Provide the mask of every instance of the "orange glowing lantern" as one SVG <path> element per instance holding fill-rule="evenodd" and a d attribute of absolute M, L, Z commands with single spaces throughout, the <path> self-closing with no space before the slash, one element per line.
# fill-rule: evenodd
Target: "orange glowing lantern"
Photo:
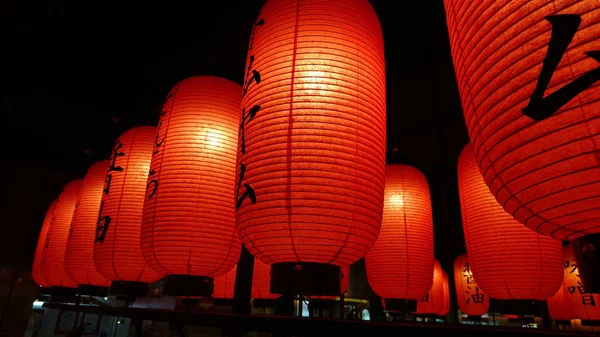
<path fill-rule="evenodd" d="M 433 275 L 433 283 L 428 293 L 417 301 L 417 314 L 427 314 L 436 315 L 444 311 L 444 274 L 440 264 L 437 260 L 434 260 Z"/>
<path fill-rule="evenodd" d="M 235 228 L 234 190 L 237 143 L 240 111 L 241 87 L 233 82 L 217 77 L 200 76 L 186 79 L 177 84 L 168 95 L 162 112 L 156 137 L 146 192 L 141 233 L 142 253 L 149 266 L 164 276 L 169 274 L 164 290 L 172 295 L 185 295 L 203 296 L 210 295 L 214 278 L 232 269 L 239 259 L 241 250 L 241 242 Z"/>
<path fill-rule="evenodd" d="M 252 254 L 264 262 L 272 265 L 272 291 L 321 295 L 336 295 L 339 291 L 339 282 L 334 282 L 340 273 L 340 266 L 349 265 L 363 257 L 376 241 L 380 229 L 384 189 L 386 134 L 385 64 L 382 31 L 376 14 L 368 0 L 310 1 L 284 0 L 268 0 L 255 22 L 249 47 L 242 98 L 242 116 L 237 160 L 236 211 L 237 227 L 243 243 Z M 290 284 L 298 280 L 309 280 L 307 284 Z"/>
<path fill-rule="evenodd" d="M 449 286 L 449 282 L 447 273 L 443 270 L 443 304 L 442 308 L 438 313 L 437 311 L 437 315 L 442 316 L 446 316 L 448 313 L 450 309 L 450 299 Z"/>
<path fill-rule="evenodd" d="M 214 278 L 214 289 L 212 297 L 218 299 L 233 299 L 234 293 L 236 274 L 237 266 L 234 266 L 230 271 L 220 276 Z"/>
<path fill-rule="evenodd" d="M 274 299 L 279 297 L 279 294 L 274 294 L 270 292 L 270 273 L 271 267 L 268 265 L 257 259 L 255 259 L 254 264 L 252 284 L 252 291 L 251 295 L 253 299 Z"/>
<path fill-rule="evenodd" d="M 140 244 L 140 234 L 142 218 L 142 211 L 148 175 L 156 132 L 156 127 L 143 126 L 131 129 L 122 134 L 114 144 L 108 166 L 97 223 L 94 248 L 94 259 L 97 270 L 106 278 L 112 281 L 111 286 L 111 293 L 115 293 L 115 287 L 128 284 L 137 291 L 143 292 L 144 284 L 158 280 L 160 275 L 148 267 L 142 256 Z"/>
<path fill-rule="evenodd" d="M 574 318 L 585 320 L 600 321 L 600 294 L 594 294 L 585 292 L 581 282 L 579 269 L 573 253 L 571 244 L 563 247 L 564 267 L 564 278 L 562 287 L 566 301 L 570 304 L 571 313 Z"/>
<path fill-rule="evenodd" d="M 540 233 L 564 240 L 575 240 L 577 259 L 583 259 L 585 266 L 580 266 L 590 289 L 600 291 L 600 228 L 597 221 L 600 216 L 600 170 L 598 155 L 600 117 L 600 5 L 598 1 L 564 1 L 522 0 L 475 2 L 468 0 L 444 0 L 455 69 L 466 123 L 476 158 L 485 182 L 502 207 L 519 222 Z M 588 244 L 595 246 L 594 250 L 578 253 Z"/>
<path fill-rule="evenodd" d="M 67 184 L 63 189 L 58 199 L 46 236 L 46 242 L 43 251 L 40 267 L 43 278 L 50 286 L 74 288 L 77 287 L 77 283 L 68 276 L 65 271 L 65 252 L 69 233 L 70 225 L 75 208 L 82 181 L 80 178 Z"/>
<path fill-rule="evenodd" d="M 561 242 L 550 237 L 541 235 L 532 231 L 516 221 L 498 203 L 485 184 L 476 162 L 471 146 L 467 145 L 460 154 L 458 165 L 458 177 L 463 226 L 470 267 L 479 287 L 488 295 L 497 300 L 543 300 L 555 294 L 562 281 L 562 253 Z"/>
<path fill-rule="evenodd" d="M 458 305 L 460 310 L 468 316 L 481 316 L 488 312 L 489 308 L 489 298 L 478 286 L 473 276 L 467 254 L 464 254 L 457 257 L 454 262 L 454 276 L 456 291 Z"/>
<path fill-rule="evenodd" d="M 109 163 L 106 159 L 98 162 L 91 166 L 83 180 L 71 222 L 69 237 L 67 241 L 65 256 L 65 271 L 78 285 L 103 286 L 107 286 L 111 283 L 97 271 L 94 262 L 94 240 L 99 209 L 101 201 L 106 173 Z"/>
<path fill-rule="evenodd" d="M 548 310 L 551 319 L 558 320 L 570 320 L 576 318 L 572 310 L 570 301 L 566 297 L 562 286 L 557 293 L 547 299 Z"/>
<path fill-rule="evenodd" d="M 43 220 L 38 239 L 35 252 L 34 259 L 32 267 L 32 278 L 34 282 L 40 286 L 44 287 L 48 287 L 49 283 L 45 280 L 44 275 L 41 270 L 41 263 L 43 255 L 44 248 L 47 242 L 47 234 L 58 200 L 54 200 L 50 205 L 47 211 Z"/>
<path fill-rule="evenodd" d="M 376 294 L 390 303 L 397 299 L 415 300 L 424 297 L 432 286 L 434 267 L 434 253 L 432 213 L 429 187 L 425 176 L 417 169 L 409 166 L 397 164 L 391 164 L 386 167 L 385 198 L 381 232 L 377 241 L 365 258 L 367 275 L 370 286 Z"/>

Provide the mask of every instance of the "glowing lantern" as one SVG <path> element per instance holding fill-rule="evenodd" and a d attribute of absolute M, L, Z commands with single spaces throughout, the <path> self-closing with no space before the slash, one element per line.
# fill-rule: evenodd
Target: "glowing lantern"
<path fill-rule="evenodd" d="M 236 188 L 237 227 L 243 243 L 252 254 L 264 262 L 272 265 L 272 290 L 279 292 L 297 292 L 327 295 L 339 294 L 339 283 L 335 281 L 340 272 L 339 266 L 349 265 L 363 257 L 376 241 L 380 228 L 384 189 L 386 134 L 385 64 L 382 31 L 376 14 L 367 0 L 312 1 L 270 0 L 263 7 L 254 27 L 249 48 L 243 92 Z M 304 288 L 306 284 L 289 284 L 293 281 L 308 280 L 315 286 L 310 291 Z"/>
<path fill-rule="evenodd" d="M 148 283 L 158 280 L 161 276 L 147 266 L 142 256 L 140 244 L 140 235 L 143 203 L 156 132 L 156 127 L 143 126 L 131 129 L 122 134 L 114 144 L 108 166 L 97 223 L 94 248 L 94 259 L 97 270 L 106 278 L 112 281 L 111 287 L 127 282 Z"/>
<path fill-rule="evenodd" d="M 551 319 L 558 320 L 570 320 L 576 318 L 572 310 L 570 301 L 567 299 L 562 287 L 561 287 L 557 293 L 547 299 L 548 310 L 550 315 Z"/>
<path fill-rule="evenodd" d="M 600 170 L 598 159 L 600 116 L 600 1 L 566 1 L 520 0 L 481 2 L 466 0 L 444 0 L 455 69 L 465 118 L 474 152 L 485 182 L 502 207 L 517 220 L 542 234 L 565 240 L 576 240 L 578 258 L 585 262 L 588 278 L 586 282 L 600 292 L 600 227 L 597 222 L 600 217 Z M 596 248 L 586 249 L 587 253 L 578 252 L 591 245 Z"/>
<path fill-rule="evenodd" d="M 458 305 L 460 310 L 468 316 L 481 316 L 488 312 L 489 308 L 489 298 L 478 286 L 473 276 L 467 254 L 464 254 L 457 257 L 454 262 L 454 276 L 456 291 Z"/>
<path fill-rule="evenodd" d="M 444 311 L 444 282 L 443 271 L 440 264 L 437 260 L 434 260 L 433 275 L 433 283 L 428 293 L 417 301 L 417 313 L 420 314 L 437 314 Z"/>
<path fill-rule="evenodd" d="M 32 269 L 32 278 L 35 283 L 39 285 L 44 287 L 48 287 L 49 283 L 45 280 L 44 275 L 41 270 L 41 263 L 43 255 L 44 248 L 47 242 L 47 234 L 58 200 L 54 200 L 50 205 L 47 211 L 43 220 L 41 228 L 36 247 Z"/>
<path fill-rule="evenodd" d="M 393 299 L 407 299 L 412 300 L 419 299 L 426 295 L 432 286 L 434 258 L 433 227 L 432 214 L 429 187 L 425 176 L 418 169 L 405 165 L 393 164 L 386 167 L 385 199 L 381 232 L 377 241 L 365 258 L 367 275 L 369 283 L 374 292 L 388 302 Z"/>
<path fill-rule="evenodd" d="M 104 286 L 108 286 L 110 282 L 97 271 L 95 266 L 93 257 L 94 249 L 94 240 L 99 209 L 101 201 L 106 173 L 109 163 L 107 160 L 97 162 L 91 166 L 83 180 L 71 222 L 69 238 L 67 242 L 65 256 L 65 271 L 78 285 Z"/>
<path fill-rule="evenodd" d="M 63 189 L 57 201 L 56 205 L 46 236 L 46 242 L 43 251 L 40 267 L 43 280 L 51 286 L 75 288 L 78 285 L 66 274 L 64 261 L 66 246 L 69 234 L 70 225 L 80 189 L 82 181 L 80 178 L 67 184 Z"/>
<path fill-rule="evenodd" d="M 488 295 L 497 300 L 543 300 L 555 294 L 562 281 L 562 253 L 561 242 L 550 237 L 541 235 L 525 227 L 504 211 L 490 192 L 484 182 L 474 157 L 471 146 L 467 145 L 460 154 L 458 165 L 458 176 L 460 200 L 463 226 L 470 267 L 479 287 Z"/>
<path fill-rule="evenodd" d="M 437 311 L 437 315 L 441 316 L 445 316 L 448 314 L 450 307 L 450 301 L 449 284 L 447 272 L 443 271 L 443 304 L 442 308 L 438 313 Z"/>
<path fill-rule="evenodd" d="M 234 197 L 236 156 L 240 109 L 241 87 L 233 82 L 216 77 L 190 77 L 177 84 L 168 95 L 164 105 L 156 136 L 146 193 L 141 234 L 142 253 L 149 266 L 163 275 L 169 275 L 167 282 L 177 282 L 170 287 L 170 294 L 185 295 L 192 291 L 196 295 L 210 295 L 214 276 L 221 275 L 232 269 L 239 259 L 241 250 L 241 242 L 235 228 L 235 218 Z M 183 282 L 194 285 L 185 289 L 180 286 Z"/>
<path fill-rule="evenodd" d="M 279 297 L 279 294 L 274 294 L 270 292 L 270 273 L 271 267 L 268 265 L 257 259 L 255 259 L 254 264 L 252 286 L 252 293 L 251 295 L 253 299 L 274 299 Z"/>
<path fill-rule="evenodd" d="M 579 269 L 573 253 L 571 245 L 563 246 L 564 266 L 564 278 L 562 287 L 566 300 L 570 305 L 572 319 L 575 318 L 583 320 L 591 320 L 596 321 L 600 320 L 600 294 L 594 294 L 585 292 L 581 282 Z"/>
<path fill-rule="evenodd" d="M 237 266 L 233 266 L 235 267 L 225 274 L 214 278 L 214 289 L 212 297 L 219 299 L 233 299 L 234 294 L 235 282 Z"/>

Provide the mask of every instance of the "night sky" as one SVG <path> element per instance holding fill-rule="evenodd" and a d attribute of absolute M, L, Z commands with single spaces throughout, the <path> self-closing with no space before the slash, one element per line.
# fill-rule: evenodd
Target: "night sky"
<path fill-rule="evenodd" d="M 2 95 L 1 104 L 4 146 L 0 168 L 0 225 L 4 231 L 0 238 L 0 264 L 31 264 L 38 234 L 46 209 L 69 180 L 83 177 L 88 167 L 96 161 L 107 158 L 113 142 L 124 131 L 137 125 L 157 125 L 160 106 L 169 90 L 179 81 L 190 76 L 211 75 L 223 77 L 241 84 L 250 30 L 264 0 L 181 1 L 118 3 L 58 0 L 41 2 L 13 1 L 8 6 L 3 53 Z M 425 172 L 430 185 L 434 211 L 436 256 L 449 271 L 453 258 L 464 251 L 457 189 L 456 164 L 459 152 L 468 141 L 452 64 L 442 1 L 370 0 L 379 16 L 383 28 L 386 50 L 387 81 L 388 151 L 399 149 L 387 161 L 412 165 Z"/>

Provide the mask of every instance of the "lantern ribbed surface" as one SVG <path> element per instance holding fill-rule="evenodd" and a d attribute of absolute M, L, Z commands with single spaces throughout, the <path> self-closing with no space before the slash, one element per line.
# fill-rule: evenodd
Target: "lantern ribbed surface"
<path fill-rule="evenodd" d="M 418 299 L 426 295 L 432 285 L 433 275 L 434 252 L 432 211 L 429 188 L 426 177 L 417 169 L 409 166 L 398 164 L 390 164 L 386 166 L 385 199 L 381 232 L 377 241 L 365 258 L 368 281 L 373 291 L 383 299 Z"/>
<path fill-rule="evenodd" d="M 65 256 L 65 271 L 77 284 L 99 286 L 107 286 L 111 283 L 97 271 L 94 262 L 94 240 L 99 209 L 103 191 L 106 173 L 109 163 L 108 159 L 96 163 L 89 168 L 86 175 L 83 180 L 79 194 L 71 223 L 69 239 L 67 241 Z"/>
<path fill-rule="evenodd" d="M 253 255 L 268 264 L 284 262 L 314 262 L 341 266 L 349 265 L 363 257 L 376 241 L 380 229 L 384 189 L 386 138 L 386 102 L 384 50 L 382 32 L 377 16 L 368 0 L 268 0 L 254 24 L 247 58 L 242 103 L 242 116 L 238 154 L 236 202 L 237 206 L 237 226 L 242 242 Z"/>
<path fill-rule="evenodd" d="M 454 276 L 456 291 L 458 305 L 460 310 L 465 314 L 469 316 L 481 316 L 485 314 L 489 311 L 489 297 L 479 288 L 473 276 L 467 253 L 457 257 L 454 262 Z"/>
<path fill-rule="evenodd" d="M 233 299 L 234 293 L 236 274 L 237 266 L 234 266 L 233 269 L 222 275 L 215 277 L 213 281 L 214 289 L 212 297 L 219 299 Z"/>
<path fill-rule="evenodd" d="M 238 262 L 241 250 L 241 242 L 235 228 L 235 206 L 234 201 L 236 154 L 240 112 L 241 87 L 233 82 L 217 77 L 200 76 L 186 79 L 177 84 L 170 92 L 164 105 L 156 136 L 146 191 L 141 236 L 142 253 L 149 266 L 163 275 L 176 274 L 214 277 L 226 273 Z"/>
<path fill-rule="evenodd" d="M 598 221 L 600 217 L 600 167 L 598 163 L 598 149 L 600 142 L 600 78 L 597 73 L 600 60 L 600 1 L 564 1 L 520 0 L 498 1 L 445 0 L 446 15 L 454 64 L 465 120 L 477 160 L 486 183 L 497 200 L 516 220 L 541 233 L 560 239 L 572 240 L 582 235 L 600 232 Z M 551 36 L 555 40 L 551 49 Z"/>
<path fill-rule="evenodd" d="M 441 312 L 445 309 L 444 304 L 444 282 L 443 271 L 439 262 L 435 259 L 433 270 L 433 283 L 431 287 L 426 295 L 417 300 L 417 314 L 437 314 Z"/>
<path fill-rule="evenodd" d="M 547 299 L 547 303 L 549 314 L 551 319 L 556 320 L 570 320 L 575 318 L 575 314 L 572 310 L 570 301 L 568 301 L 563 290 L 562 285 L 557 293 Z"/>
<path fill-rule="evenodd" d="M 523 300 L 543 300 L 555 294 L 562 281 L 562 253 L 561 242 L 550 237 L 541 235 L 522 225 L 506 212 L 490 192 L 483 179 L 476 162 L 471 146 L 468 144 L 461 152 L 458 162 L 458 179 L 462 220 L 470 267 L 479 287 L 488 295 L 495 299 L 502 300 L 518 299 Z"/>
<path fill-rule="evenodd" d="M 96 268 L 103 276 L 111 281 L 153 282 L 159 279 L 160 275 L 148 267 L 142 256 L 140 241 L 140 234 L 144 199 L 150 165 L 156 134 L 156 127 L 145 126 L 129 129 L 118 138 L 113 147 L 106 175 L 97 225 L 94 248 L 94 260 Z"/>
<path fill-rule="evenodd" d="M 48 228 L 45 247 L 43 251 L 41 262 L 41 272 L 43 279 L 51 286 L 77 288 L 77 284 L 66 274 L 64 261 L 67 242 L 71 222 L 82 182 L 81 178 L 70 182 L 63 189 L 59 197 L 50 223 Z"/>
<path fill-rule="evenodd" d="M 563 247 L 564 269 L 564 277 L 562 287 L 565 299 L 570 305 L 572 319 L 577 318 L 575 319 L 598 321 L 600 320 L 600 294 L 585 293 L 580 278 L 578 265 L 575 259 L 571 245 L 567 245 Z"/>
<path fill-rule="evenodd" d="M 271 266 L 264 263 L 258 259 L 254 259 L 254 264 L 252 284 L 252 291 L 251 295 L 253 299 L 274 299 L 279 297 L 281 295 L 270 293 L 270 277 Z"/>
<path fill-rule="evenodd" d="M 55 210 L 58 199 L 51 203 L 44 217 L 38 238 L 33 262 L 32 267 L 32 278 L 34 282 L 40 286 L 46 287 L 50 284 L 45 280 L 44 275 L 41 270 L 41 263 L 43 255 L 44 248 L 46 244 L 47 233 Z"/>
<path fill-rule="evenodd" d="M 443 302 L 442 309 L 436 314 L 440 316 L 445 316 L 449 313 L 450 307 L 450 299 L 449 286 L 449 282 L 447 273 L 443 270 L 443 286 L 442 290 L 443 296 Z"/>

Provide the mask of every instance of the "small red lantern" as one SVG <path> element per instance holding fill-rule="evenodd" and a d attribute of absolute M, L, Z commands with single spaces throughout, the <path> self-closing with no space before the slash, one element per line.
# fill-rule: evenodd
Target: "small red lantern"
<path fill-rule="evenodd" d="M 48 282 L 49 286 L 74 288 L 78 285 L 65 273 L 65 253 L 69 232 L 70 225 L 80 189 L 82 181 L 80 178 L 67 184 L 63 189 L 58 199 L 47 233 L 40 266 L 41 272 L 44 281 Z"/>
<path fill-rule="evenodd" d="M 417 301 L 417 314 L 429 314 L 436 315 L 444 311 L 444 276 L 443 271 L 440 264 L 437 260 L 434 260 L 433 277 L 433 284 L 430 289 L 428 293 Z"/>
<path fill-rule="evenodd" d="M 278 293 L 298 293 L 318 295 L 336 295 L 340 291 L 338 282 L 333 282 L 340 273 L 340 266 L 349 265 L 363 257 L 373 245 L 379 233 L 384 191 L 386 134 L 385 68 L 383 38 L 377 15 L 367 0 L 308 1 L 286 0 L 268 0 L 255 22 L 249 47 L 243 88 L 236 189 L 237 227 L 243 243 L 254 256 L 273 267 L 271 289 Z"/>
<path fill-rule="evenodd" d="M 141 232 L 142 253 L 149 266 L 164 276 L 168 275 L 163 293 L 171 295 L 208 296 L 212 288 L 213 277 L 221 275 L 232 269 L 239 259 L 241 250 L 241 242 L 235 228 L 235 208 L 234 202 L 236 154 L 242 89 L 238 84 L 218 77 L 199 76 L 183 80 L 170 91 L 164 104 L 156 136 L 148 180 Z"/>
<path fill-rule="evenodd" d="M 470 145 L 467 145 L 460 154 L 458 165 L 458 177 L 460 200 L 463 226 L 470 267 L 479 287 L 488 295 L 497 300 L 544 300 L 556 293 L 562 281 L 562 253 L 561 242 L 550 237 L 541 235 L 523 226 L 505 211 L 490 192 L 483 180 Z"/>
<path fill-rule="evenodd" d="M 43 255 L 44 248 L 47 242 L 47 234 L 58 200 L 54 200 L 50 205 L 47 211 L 43 220 L 38 239 L 35 252 L 34 259 L 32 267 L 32 278 L 34 282 L 40 286 L 45 287 L 50 286 L 48 282 L 45 280 L 44 275 L 41 270 L 41 263 Z"/>
<path fill-rule="evenodd" d="M 473 276 L 467 254 L 463 254 L 456 258 L 454 264 L 454 276 L 456 291 L 458 305 L 460 310 L 468 316 L 481 316 L 485 314 L 489 311 L 489 297 L 480 289 Z"/>
<path fill-rule="evenodd" d="M 600 13 L 600 1 L 566 1 L 520 0 L 477 2 L 469 0 L 444 0 L 454 65 L 466 123 L 478 165 L 487 186 L 503 208 L 519 222 L 542 234 L 563 240 L 572 240 L 575 245 L 584 284 L 591 292 L 600 292 L 600 206 L 600 172 L 598 148 L 600 143 L 597 131 L 600 127 Z"/>
<path fill-rule="evenodd" d="M 101 286 L 107 286 L 111 283 L 97 271 L 94 262 L 94 240 L 99 209 L 102 197 L 106 172 L 109 164 L 108 160 L 104 160 L 98 162 L 91 166 L 83 180 L 70 226 L 70 231 L 66 246 L 65 259 L 65 271 L 78 285 Z"/>
<path fill-rule="evenodd" d="M 432 286 L 434 265 L 433 222 L 429 188 L 426 177 L 417 169 L 409 166 L 397 164 L 391 164 L 386 167 L 386 183 L 382 225 L 381 232 L 377 241 L 365 258 L 367 275 L 370 286 L 376 294 L 387 301 L 386 308 L 396 299 L 416 300 L 424 297 Z"/>
<path fill-rule="evenodd" d="M 214 278 L 214 288 L 212 297 L 218 299 L 233 299 L 234 293 L 236 274 L 237 266 L 234 266 L 230 271 L 220 276 Z"/>
<path fill-rule="evenodd" d="M 270 292 L 270 276 L 271 266 L 264 263 L 258 259 L 254 259 L 254 264 L 252 286 L 252 293 L 251 295 L 253 299 L 274 299 L 280 296 L 278 294 L 274 294 Z"/>
<path fill-rule="evenodd" d="M 572 310 L 571 303 L 567 298 L 563 290 L 562 285 L 557 293 L 547 299 L 548 310 L 551 319 L 557 320 L 568 321 L 575 318 L 575 314 Z"/>
<path fill-rule="evenodd" d="M 570 304 L 571 314 L 571 318 L 575 318 L 583 320 L 600 321 L 600 294 L 586 293 L 581 283 L 580 274 L 577 262 L 575 259 L 571 245 L 567 245 L 563 247 L 564 265 L 564 278 L 562 287 L 566 301 Z"/>
<path fill-rule="evenodd" d="M 122 134 L 114 144 L 108 166 L 97 223 L 94 248 L 94 259 L 97 270 L 106 278 L 112 281 L 111 286 L 111 294 L 120 293 L 124 287 L 128 287 L 127 293 L 132 289 L 142 294 L 147 290 L 147 284 L 159 279 L 160 275 L 148 267 L 142 256 L 140 244 L 140 235 L 144 197 L 156 133 L 156 127 L 143 126 L 131 129 Z"/>

